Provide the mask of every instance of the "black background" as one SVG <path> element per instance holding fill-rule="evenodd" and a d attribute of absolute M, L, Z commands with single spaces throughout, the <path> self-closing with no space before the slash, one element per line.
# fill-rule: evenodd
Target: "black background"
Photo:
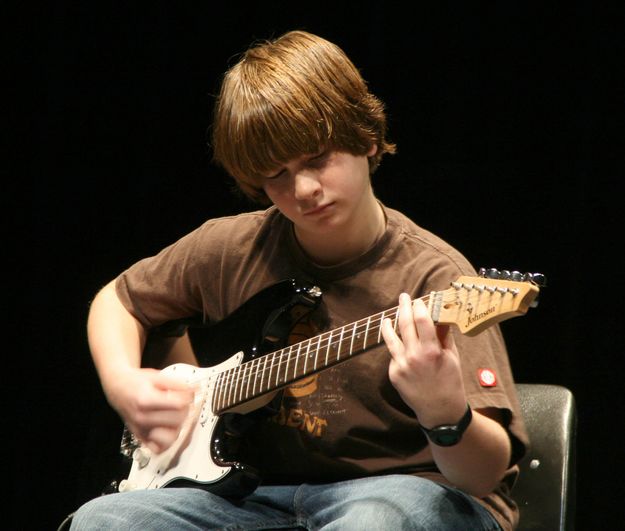
<path fill-rule="evenodd" d="M 623 86 L 620 79 L 625 51 L 621 10 L 591 5 L 561 8 L 549 3 L 482 2 L 434 8 L 341 2 L 293 7 L 292 1 L 216 6 L 213 2 L 91 3 L 58 2 L 17 10 L 7 41 L 6 126 L 10 148 L 4 169 L 3 202 L 9 221 L 5 296 L 12 347 L 4 352 L 9 365 L 3 384 L 15 421 L 5 423 L 12 498 L 11 529 L 54 529 L 78 504 L 98 494 L 112 474 L 122 426 L 103 399 L 86 345 L 85 324 L 89 302 L 98 289 L 134 261 L 157 251 L 209 218 L 253 208 L 232 194 L 230 181 L 211 162 L 207 143 L 213 99 L 223 72 L 253 40 L 277 36 L 290 29 L 306 29 L 336 42 L 348 53 L 388 109 L 391 140 L 398 144 L 398 155 L 385 159 L 373 182 L 380 199 L 457 246 L 475 265 L 542 272 L 549 278 L 538 308 L 503 324 L 517 381 L 562 384 L 575 392 L 579 413 L 578 529 L 614 528 L 622 512 L 622 327 L 619 311 L 623 297 L 622 266 L 623 216 L 619 181 L 623 172 Z"/>

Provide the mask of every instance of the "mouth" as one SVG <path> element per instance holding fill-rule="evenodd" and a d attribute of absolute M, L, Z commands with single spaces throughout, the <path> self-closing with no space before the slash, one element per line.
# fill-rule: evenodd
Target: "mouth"
<path fill-rule="evenodd" d="M 305 216 L 315 216 L 323 213 L 335 203 L 326 203 L 328 204 L 321 205 L 307 211 L 303 212 L 304 217 Z"/>

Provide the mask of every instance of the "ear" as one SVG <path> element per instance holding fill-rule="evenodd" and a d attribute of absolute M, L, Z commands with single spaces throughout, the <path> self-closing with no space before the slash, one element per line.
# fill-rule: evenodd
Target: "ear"
<path fill-rule="evenodd" d="M 377 144 L 373 144 L 369 150 L 366 155 L 367 157 L 371 157 L 375 155 L 376 154 L 378 149 L 378 145 Z"/>

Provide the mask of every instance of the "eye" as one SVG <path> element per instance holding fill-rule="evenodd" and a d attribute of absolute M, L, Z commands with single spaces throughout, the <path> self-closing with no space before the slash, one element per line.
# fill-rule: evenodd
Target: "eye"
<path fill-rule="evenodd" d="M 325 150 L 309 159 L 308 164 L 313 167 L 320 167 L 322 166 L 328 161 L 330 153 L 329 151 Z"/>
<path fill-rule="evenodd" d="M 283 169 L 272 175 L 264 176 L 264 179 L 269 180 L 274 180 L 278 179 L 282 176 L 286 174 L 286 170 L 284 169 Z"/>

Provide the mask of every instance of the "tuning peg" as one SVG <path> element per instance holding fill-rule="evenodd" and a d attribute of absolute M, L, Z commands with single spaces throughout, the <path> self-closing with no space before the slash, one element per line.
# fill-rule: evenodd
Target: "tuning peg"
<path fill-rule="evenodd" d="M 501 271 L 495 268 L 482 268 L 479 269 L 478 275 L 483 278 L 487 278 L 497 280 L 510 280 L 519 282 L 523 281 L 527 282 L 531 282 L 540 287 L 543 287 L 547 285 L 546 276 L 540 273 L 525 273 L 523 274 L 518 271 L 501 270 Z"/>
<path fill-rule="evenodd" d="M 545 287 L 547 284 L 546 275 L 539 273 L 524 273 L 524 280 L 531 282 L 535 284 L 540 287 Z"/>
<path fill-rule="evenodd" d="M 495 268 L 490 268 L 488 269 L 484 268 L 480 268 L 478 273 L 480 277 L 494 279 L 500 279 L 500 271 Z"/>
<path fill-rule="evenodd" d="M 524 280 L 524 275 L 518 271 L 512 271 L 510 274 L 510 279 L 514 281 L 518 281 L 519 282 Z"/>

